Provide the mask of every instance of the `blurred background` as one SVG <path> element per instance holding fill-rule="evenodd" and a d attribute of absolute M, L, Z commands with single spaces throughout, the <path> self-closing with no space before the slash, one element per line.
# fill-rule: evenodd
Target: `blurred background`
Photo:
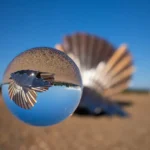
<path fill-rule="evenodd" d="M 54 47 L 56 44 L 61 42 L 64 35 L 78 31 L 91 33 L 104 38 L 110 42 L 115 46 L 118 47 L 123 43 L 127 43 L 131 54 L 132 54 L 136 71 L 132 79 L 129 89 L 115 98 L 119 102 L 124 104 L 125 108 L 131 115 L 130 117 L 124 119 L 119 117 L 109 117 L 105 115 L 102 115 L 98 117 L 92 116 L 87 116 L 73 115 L 72 117 L 57 125 L 52 127 L 40 128 L 29 126 L 21 122 L 11 115 L 9 111 L 6 107 L 1 96 L 0 109 L 0 134 L 0 150 L 47 150 L 51 149 L 55 150 L 62 149 L 77 149 L 81 150 L 88 149 L 98 150 L 96 149 L 113 150 L 150 150 L 150 118 L 149 120 L 150 111 L 149 107 L 150 103 L 150 52 L 149 48 L 150 38 L 150 2 L 147 0 L 140 1 L 130 0 L 123 1 L 118 0 L 102 1 L 95 0 L 83 1 L 78 0 L 74 1 L 65 0 L 63 1 L 58 0 L 52 1 L 44 0 L 46 1 L 24 0 L 21 1 L 17 0 L 0 0 L 0 53 L 0 62 L 0 81 L 5 70 L 10 61 L 17 55 L 22 52 L 33 47 L 43 46 Z"/>

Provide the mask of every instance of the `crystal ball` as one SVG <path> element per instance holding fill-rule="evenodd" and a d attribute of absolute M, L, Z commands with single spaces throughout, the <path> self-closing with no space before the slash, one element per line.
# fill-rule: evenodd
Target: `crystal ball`
<path fill-rule="evenodd" d="M 30 125 L 37 126 L 50 126 L 59 123 L 67 118 L 73 114 L 79 104 L 81 98 L 83 86 L 82 85 L 82 81 L 79 69 L 71 58 L 66 54 L 58 50 L 53 48 L 43 47 L 37 47 L 25 51 L 20 54 L 13 59 L 9 64 L 4 73 L 3 77 L 2 90 L 2 94 L 5 104 L 12 114 L 20 120 Z"/>

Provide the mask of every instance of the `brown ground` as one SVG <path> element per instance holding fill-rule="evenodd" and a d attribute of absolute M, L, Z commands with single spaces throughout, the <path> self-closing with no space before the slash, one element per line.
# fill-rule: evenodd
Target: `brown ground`
<path fill-rule="evenodd" d="M 125 119 L 117 117 L 110 118 L 105 116 L 99 117 L 88 117 L 74 116 L 57 125 L 52 127 L 42 128 L 33 127 L 22 123 L 13 117 L 6 108 L 2 101 L 0 105 L 0 150 L 150 150 L 150 95 L 141 95 L 132 94 L 128 95 L 120 96 L 121 101 L 130 100 L 134 104 L 130 107 L 126 108 L 129 113 L 133 116 Z"/>

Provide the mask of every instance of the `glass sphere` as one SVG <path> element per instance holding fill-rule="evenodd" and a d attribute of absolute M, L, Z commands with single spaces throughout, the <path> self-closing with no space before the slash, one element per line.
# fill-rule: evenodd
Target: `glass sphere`
<path fill-rule="evenodd" d="M 71 115 L 75 110 L 79 104 L 82 93 L 82 82 L 80 73 L 78 68 L 71 58 L 64 53 L 58 50 L 52 48 L 42 47 L 33 48 L 26 51 L 20 54 L 13 59 L 10 63 L 5 71 L 3 78 L 2 95 L 6 105 L 13 115 L 22 121 L 28 124 L 36 126 L 48 126 L 56 124 L 62 121 Z"/>

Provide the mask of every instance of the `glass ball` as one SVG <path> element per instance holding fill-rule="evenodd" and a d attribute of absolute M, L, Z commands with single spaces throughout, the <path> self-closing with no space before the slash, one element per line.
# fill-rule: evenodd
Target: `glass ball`
<path fill-rule="evenodd" d="M 2 94 L 4 101 L 10 112 L 20 120 L 28 124 L 36 126 L 48 126 L 56 124 L 64 120 L 73 114 L 79 104 L 81 98 L 83 86 L 82 85 L 82 81 L 80 73 L 78 68 L 71 58 L 64 53 L 58 50 L 52 48 L 44 47 L 33 48 L 25 51 L 14 58 L 10 63 L 4 72 L 2 90 Z"/>

